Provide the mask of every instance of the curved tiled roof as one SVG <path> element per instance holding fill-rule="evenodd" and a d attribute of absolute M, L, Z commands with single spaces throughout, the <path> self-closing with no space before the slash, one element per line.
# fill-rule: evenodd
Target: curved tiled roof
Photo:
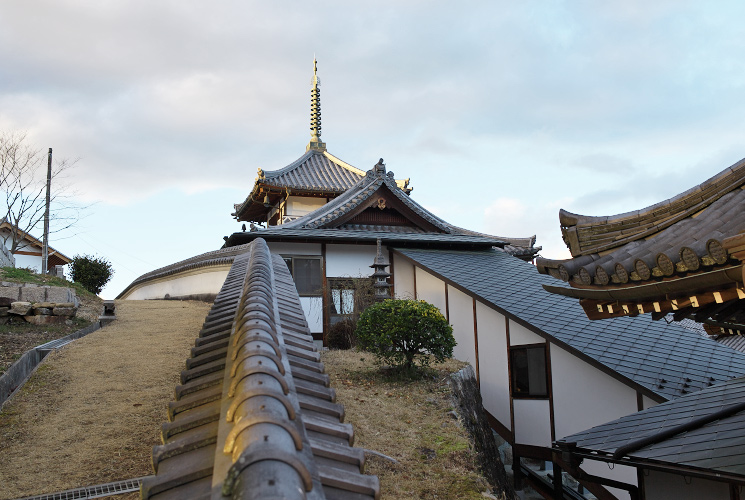
<path fill-rule="evenodd" d="M 698 186 L 675 197 L 640 211 L 609 217 L 583 217 L 562 212 L 560 216 L 565 240 L 575 257 L 567 260 L 538 259 L 536 264 L 540 272 L 571 283 L 571 287 L 546 286 L 552 292 L 586 300 L 583 305 L 590 316 L 596 319 L 622 314 L 632 315 L 652 311 L 659 317 L 674 310 L 676 320 L 690 315 L 716 326 L 729 326 L 745 323 L 745 309 L 742 267 L 745 254 L 745 159 Z"/>
<path fill-rule="evenodd" d="M 419 205 L 398 186 L 394 178 L 393 172 L 386 172 L 384 166 L 382 168 L 369 170 L 365 176 L 343 194 L 310 213 L 283 225 L 289 228 L 319 228 L 326 227 L 367 201 L 383 186 L 403 204 L 429 223 L 445 233 L 453 233 L 456 228 L 448 224 Z"/>
<path fill-rule="evenodd" d="M 540 271 L 566 281 L 571 280 L 582 285 L 604 285 L 646 281 L 678 275 L 684 275 L 704 269 L 714 269 L 738 264 L 728 256 L 723 244 L 724 239 L 745 231 L 745 189 L 737 189 L 722 196 L 692 217 L 688 217 L 659 231 L 651 238 L 632 241 L 603 254 L 594 253 L 571 259 L 558 261 L 540 258 L 538 264 Z"/>
<path fill-rule="evenodd" d="M 176 274 L 182 272 L 207 267 L 228 265 L 232 264 L 235 256 L 247 251 L 247 245 L 240 245 L 227 248 L 222 248 L 218 250 L 204 253 L 149 272 L 142 275 L 137 278 L 121 292 L 116 298 L 119 299 L 123 297 L 132 289 L 151 281 Z"/>
<path fill-rule="evenodd" d="M 254 212 L 263 212 L 263 200 L 258 200 L 259 192 L 288 190 L 292 193 L 308 193 L 335 197 L 353 186 L 365 176 L 365 172 L 343 161 L 326 151 L 310 149 L 296 161 L 281 169 L 273 171 L 258 170 L 258 174 L 251 192 L 244 202 L 234 205 L 235 212 L 232 214 L 239 220 L 259 220 L 249 215 Z M 396 181 L 397 185 L 408 192 L 412 189 L 408 187 L 409 179 Z"/>
<path fill-rule="evenodd" d="M 506 247 L 508 253 L 523 258 L 532 259 L 541 247 L 535 247 L 535 236 L 524 238 L 503 238 L 464 229 L 450 224 L 436 216 L 414 201 L 399 185 L 392 172 L 386 172 L 385 165 L 380 163 L 344 193 L 317 209 L 292 221 L 283 224 L 252 232 L 235 233 L 228 239 L 227 246 L 245 242 L 261 236 L 274 239 L 299 240 L 374 240 L 380 238 L 385 244 L 436 244 L 461 246 L 470 244 L 474 245 Z M 365 204 L 369 204 L 371 198 L 380 193 L 382 189 L 408 210 L 423 221 L 429 228 L 406 226 L 391 226 L 346 223 L 346 217 Z"/>
<path fill-rule="evenodd" d="M 247 251 L 236 257 L 226 280 L 206 320 L 175 390 L 176 400 L 169 404 L 169 421 L 162 425 L 162 445 L 154 447 L 152 463 L 155 474 L 143 480 L 141 491 L 143 499 L 186 499 L 209 498 L 215 494 L 233 498 L 377 499 L 381 495 L 377 477 L 363 475 L 364 451 L 352 447 L 353 431 L 351 425 L 343 423 L 344 408 L 335 403 L 335 395 L 310 335 L 293 281 L 282 258 L 271 255 L 264 240 L 256 240 Z"/>
<path fill-rule="evenodd" d="M 704 182 L 676 196 L 640 210 L 611 216 L 587 216 L 574 214 L 564 210 L 560 210 L 560 222 L 564 239 L 574 257 L 604 252 L 650 236 L 684 219 L 694 216 L 698 212 L 712 204 L 728 193 L 745 185 L 745 158 Z"/>
<path fill-rule="evenodd" d="M 326 151 L 309 150 L 297 160 L 284 168 L 274 171 L 267 172 L 259 171 L 259 176 L 257 180 L 265 185 L 311 191 L 336 192 L 341 193 L 353 185 L 366 174 L 362 171 L 337 158 Z"/>

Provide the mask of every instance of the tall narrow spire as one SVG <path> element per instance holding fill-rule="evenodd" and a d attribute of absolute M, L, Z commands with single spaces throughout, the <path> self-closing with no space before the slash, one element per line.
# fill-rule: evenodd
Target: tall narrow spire
<path fill-rule="evenodd" d="M 317 61 L 314 56 L 314 74 L 311 82 L 312 86 L 311 93 L 311 118 L 310 123 L 311 139 L 306 148 L 306 151 L 311 150 L 325 151 L 326 147 L 325 143 L 321 142 L 321 113 L 320 90 L 320 80 L 317 75 Z"/>

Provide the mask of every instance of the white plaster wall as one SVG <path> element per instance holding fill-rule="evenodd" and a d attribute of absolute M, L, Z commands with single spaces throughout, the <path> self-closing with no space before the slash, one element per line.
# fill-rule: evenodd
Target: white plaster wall
<path fill-rule="evenodd" d="M 298 196 L 289 196 L 286 202 L 286 207 L 285 214 L 295 216 L 304 215 L 323 206 L 326 202 L 326 198 L 299 197 Z"/>
<path fill-rule="evenodd" d="M 266 242 L 269 248 L 271 253 L 285 255 L 294 255 L 292 256 L 305 255 L 319 256 L 322 254 L 321 249 L 321 244 L 303 243 L 277 242 Z"/>
<path fill-rule="evenodd" d="M 416 277 L 417 299 L 426 301 L 438 307 L 444 316 L 447 316 L 446 312 L 445 289 L 445 283 L 438 278 L 428 273 L 420 268 L 415 267 Z"/>
<path fill-rule="evenodd" d="M 607 478 L 633 485 L 638 485 L 636 469 L 632 467 L 615 464 L 611 470 L 608 464 L 600 461 L 589 460 L 585 459 L 580 466 L 585 472 L 589 474 Z M 608 487 L 605 487 L 620 500 L 630 500 L 630 496 L 627 491 L 621 489 Z M 666 500 L 679 500 L 674 496 L 667 496 Z"/>
<path fill-rule="evenodd" d="M 642 399 L 643 409 L 647 409 L 657 405 L 658 403 L 646 396 L 642 396 Z"/>
<path fill-rule="evenodd" d="M 15 267 L 18 268 L 27 267 L 32 268 L 39 272 L 41 271 L 41 256 L 24 255 L 18 254 L 14 254 L 15 262 Z"/>
<path fill-rule="evenodd" d="M 703 499 L 710 500 L 730 500 L 729 487 L 727 483 L 711 481 L 704 479 L 687 477 L 655 471 L 649 471 L 649 475 L 644 477 L 645 496 L 646 500 L 699 500 Z"/>
<path fill-rule="evenodd" d="M 326 248 L 326 277 L 368 277 L 372 275 L 374 270 L 368 266 L 373 264 L 376 254 L 377 249 L 376 245 L 333 245 L 329 244 Z M 382 250 L 387 255 L 387 250 L 384 246 Z"/>
<path fill-rule="evenodd" d="M 513 404 L 514 409 L 515 433 L 515 443 L 522 444 L 549 447 L 551 446 L 550 415 L 550 409 L 548 399 L 543 400 L 521 399 L 514 399 Z"/>
<path fill-rule="evenodd" d="M 452 326 L 455 339 L 457 343 L 454 349 L 454 357 L 459 360 L 470 363 L 475 369 L 476 363 L 475 343 L 474 334 L 473 300 L 470 296 L 449 285 L 445 285 L 448 287 L 449 321 Z"/>
<path fill-rule="evenodd" d="M 549 342 L 550 348 L 555 430 L 558 439 L 619 418 L 637 411 L 637 396 L 636 391 L 556 345 Z"/>
<path fill-rule="evenodd" d="M 229 269 L 228 265 L 214 268 L 208 268 L 203 272 L 194 274 L 182 275 L 177 274 L 173 275 L 172 279 L 165 281 L 148 284 L 136 289 L 124 298 L 130 300 L 162 299 L 167 294 L 172 297 L 201 294 L 215 294 L 219 292 L 227 276 Z"/>
<path fill-rule="evenodd" d="M 321 333 L 323 330 L 323 318 L 322 297 L 300 297 L 300 302 L 304 312 L 311 333 Z"/>
<path fill-rule="evenodd" d="M 480 386 L 484 408 L 507 428 L 511 430 L 509 388 L 508 355 L 506 336 L 506 324 L 504 316 L 477 300 L 476 307 L 479 357 Z"/>
<path fill-rule="evenodd" d="M 521 325 L 511 320 L 509 321 L 510 341 L 510 345 L 514 346 L 517 345 L 523 345 L 530 344 L 545 343 L 545 339 L 529 330 Z"/>
<path fill-rule="evenodd" d="M 415 297 L 414 290 L 414 266 L 407 260 L 399 256 L 394 254 L 393 262 L 394 294 L 396 298 L 405 299 L 412 299 Z"/>

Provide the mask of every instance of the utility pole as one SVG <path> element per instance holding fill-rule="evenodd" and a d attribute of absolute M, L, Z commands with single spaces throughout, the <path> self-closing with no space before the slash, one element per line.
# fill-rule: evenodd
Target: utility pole
<path fill-rule="evenodd" d="M 42 252 L 42 275 L 47 274 L 48 270 L 48 253 L 49 248 L 48 244 L 49 228 L 50 197 L 52 162 L 52 148 L 49 148 L 48 157 L 48 166 L 46 188 L 46 200 L 44 220 L 44 228 Z"/>

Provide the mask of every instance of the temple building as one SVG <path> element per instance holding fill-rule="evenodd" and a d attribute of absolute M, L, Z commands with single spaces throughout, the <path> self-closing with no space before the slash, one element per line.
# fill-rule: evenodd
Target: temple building
<path fill-rule="evenodd" d="M 574 258 L 566 261 L 538 260 L 538 269 L 570 283 L 566 286 L 532 266 L 540 247 L 535 247 L 535 236 L 514 238 L 490 235 L 457 227 L 434 215 L 412 198 L 409 179 L 398 180 L 381 159 L 367 170 L 358 169 L 330 154 L 321 138 L 320 85 L 315 64 L 311 92 L 311 138 L 302 157 L 281 169 L 259 172 L 244 201 L 234 205 L 233 217 L 244 223 L 243 230 L 224 237 L 223 247 L 137 277 L 118 297 L 124 299 L 190 298 L 215 300 L 231 289 L 226 280 L 249 255 L 261 255 L 285 281 L 278 298 L 292 297 L 292 316 L 286 324 L 302 323 L 303 347 L 312 351 L 336 323 L 360 313 L 359 293 L 365 283 L 377 295 L 425 300 L 437 306 L 452 326 L 457 344 L 453 356 L 473 365 L 491 427 L 511 446 L 514 477 L 526 479 L 548 498 L 582 498 L 585 490 L 602 499 L 644 499 L 644 487 L 677 490 L 645 482 L 645 468 L 628 459 L 611 470 L 606 452 L 593 441 L 583 441 L 582 455 L 572 455 L 571 441 L 561 439 L 659 407 L 662 415 L 678 401 L 701 401 L 692 397 L 745 375 L 745 355 L 674 322 L 654 321 L 671 312 L 675 319 L 693 318 L 720 332 L 739 329 L 743 321 L 741 308 L 745 185 L 745 160 L 693 190 L 645 210 L 609 218 L 582 217 L 562 212 L 562 228 Z M 553 485 L 526 465 L 537 460 L 554 473 Z M 560 481 L 562 470 L 576 478 L 582 486 L 573 490 Z M 378 495 L 373 480 L 356 477 L 370 495 Z M 716 470 L 701 474 L 715 483 Z"/>
<path fill-rule="evenodd" d="M 320 82 L 315 61 L 311 84 L 310 140 L 303 155 L 291 164 L 272 172 L 260 169 L 247 198 L 234 206 L 233 217 L 243 223 L 244 230 L 225 237 L 225 243 L 220 251 L 199 256 L 140 277 L 121 294 L 119 298 L 205 297 L 216 293 L 226 276 L 230 257 L 242 247 L 258 238 L 264 239 L 272 252 L 283 256 L 294 279 L 311 331 L 319 341 L 333 324 L 359 312 L 354 283 L 371 277 L 370 265 L 376 260 L 378 240 L 388 258 L 391 285 L 396 281 L 396 260 L 391 251 L 393 247 L 476 250 L 495 248 L 526 261 L 532 261 L 541 247 L 535 247 L 535 236 L 516 238 L 489 235 L 457 227 L 437 217 L 412 199 L 409 179 L 397 180 L 381 159 L 367 171 L 359 169 L 333 156 L 321 140 Z"/>

